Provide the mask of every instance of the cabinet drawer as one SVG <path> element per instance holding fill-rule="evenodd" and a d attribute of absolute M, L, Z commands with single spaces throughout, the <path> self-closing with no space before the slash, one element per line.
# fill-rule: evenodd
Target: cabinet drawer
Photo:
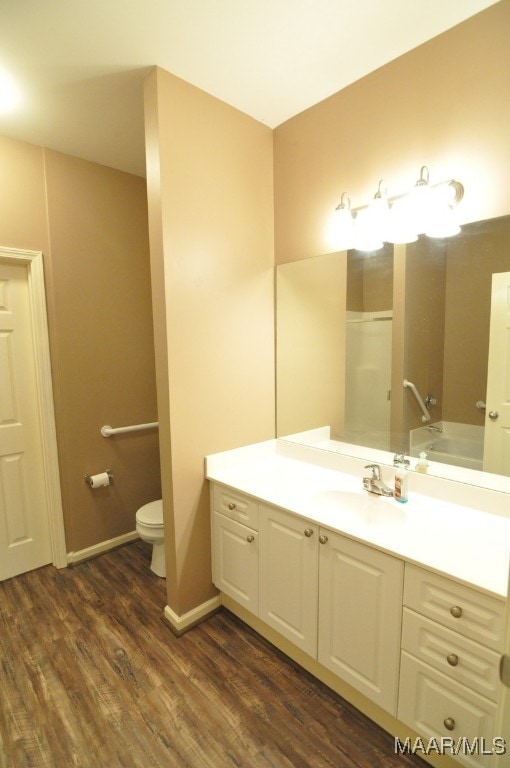
<path fill-rule="evenodd" d="M 499 685 L 499 654 L 447 628 L 404 607 L 403 617 L 402 648 L 458 682 L 467 686 L 478 693 L 494 701 L 498 699 Z"/>
<path fill-rule="evenodd" d="M 451 743 L 462 745 L 462 738 L 476 747 L 471 755 L 467 749 L 461 749 L 456 759 L 470 766 L 481 766 L 490 765 L 491 755 L 482 754 L 492 749 L 495 737 L 501 734 L 495 734 L 496 705 L 412 657 L 403 650 L 401 662 L 401 678 L 399 696 L 398 716 L 400 720 L 420 734 L 422 738 L 442 740 L 451 738 Z"/>
<path fill-rule="evenodd" d="M 404 605 L 471 639 L 481 643 L 497 651 L 502 650 L 504 626 L 505 603 L 454 581 L 411 565 L 406 565 L 404 588 Z"/>
<path fill-rule="evenodd" d="M 214 510 L 255 530 L 258 530 L 258 503 L 254 500 L 236 491 L 230 489 L 224 486 L 214 484 L 212 487 L 212 502 Z"/>

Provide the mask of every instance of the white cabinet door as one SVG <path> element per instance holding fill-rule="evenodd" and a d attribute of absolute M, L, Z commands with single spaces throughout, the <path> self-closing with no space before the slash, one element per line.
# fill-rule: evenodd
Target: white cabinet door
<path fill-rule="evenodd" d="M 212 526 L 213 546 L 213 580 L 216 587 L 256 615 L 258 614 L 258 533 L 228 517 L 213 510 Z"/>
<path fill-rule="evenodd" d="M 259 506 L 259 526 L 260 538 L 259 543 L 260 571 L 259 594 L 259 617 L 305 652 L 316 658 L 317 652 L 317 605 L 318 583 L 318 527 L 293 515 L 263 505 Z"/>
<path fill-rule="evenodd" d="M 442 739 L 451 739 L 452 743 L 460 745 L 457 758 L 460 762 L 469 766 L 492 766 L 494 757 L 488 753 L 494 748 L 499 752 L 499 735 L 495 729 L 496 704 L 481 696 L 403 651 L 402 655 L 401 680 L 398 714 L 400 720 L 415 730 L 426 741 L 434 739 L 440 744 Z M 466 739 L 466 747 L 461 749 L 462 741 Z"/>
<path fill-rule="evenodd" d="M 487 387 L 486 398 L 486 417 L 485 421 L 483 467 L 484 471 L 510 476 L 510 272 L 492 274 L 492 286 Z"/>
<path fill-rule="evenodd" d="M 396 715 L 397 704 L 403 582 L 403 562 L 386 554 L 337 534 L 321 530 L 319 581 L 319 634 L 318 661 L 387 711 Z"/>

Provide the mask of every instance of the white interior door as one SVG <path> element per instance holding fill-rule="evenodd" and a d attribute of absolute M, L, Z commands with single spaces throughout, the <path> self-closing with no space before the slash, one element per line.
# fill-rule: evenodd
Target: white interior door
<path fill-rule="evenodd" d="M 0 260 L 0 581 L 52 562 L 51 537 L 45 478 L 35 356 L 27 265 L 8 262 Z"/>
<path fill-rule="evenodd" d="M 492 279 L 492 287 L 487 390 L 486 397 L 486 414 L 484 436 L 484 447 L 483 470 L 498 474 L 510 475 L 510 272 L 493 274 Z"/>

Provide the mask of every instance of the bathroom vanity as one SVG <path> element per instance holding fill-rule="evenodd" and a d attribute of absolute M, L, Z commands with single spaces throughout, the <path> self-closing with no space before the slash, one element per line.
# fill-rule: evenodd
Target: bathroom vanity
<path fill-rule="evenodd" d="M 470 743 L 455 759 L 468 766 L 503 765 L 508 756 L 498 757 L 499 737 L 506 737 L 510 752 L 510 733 L 502 733 L 499 665 L 503 654 L 510 551 L 510 520 L 507 495 L 438 478 L 410 473 L 408 504 L 363 490 L 366 460 L 278 439 L 206 457 L 206 476 L 210 480 L 213 559 L 213 578 L 225 606 L 403 742 L 406 738 L 456 742 L 463 737 Z M 392 486 L 394 469 L 389 465 L 390 455 L 374 451 L 387 483 Z M 432 756 L 417 754 L 433 763 L 444 765 L 453 758 Z"/>

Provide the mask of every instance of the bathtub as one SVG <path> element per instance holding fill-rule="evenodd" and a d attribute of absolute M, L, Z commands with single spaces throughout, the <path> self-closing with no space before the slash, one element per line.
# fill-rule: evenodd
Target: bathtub
<path fill-rule="evenodd" d="M 447 422 L 439 422 L 433 426 L 441 427 L 442 432 L 429 431 L 425 426 L 411 431 L 410 438 L 410 456 L 419 457 L 420 452 L 425 451 L 429 460 L 479 470 L 483 470 L 483 427 Z"/>

